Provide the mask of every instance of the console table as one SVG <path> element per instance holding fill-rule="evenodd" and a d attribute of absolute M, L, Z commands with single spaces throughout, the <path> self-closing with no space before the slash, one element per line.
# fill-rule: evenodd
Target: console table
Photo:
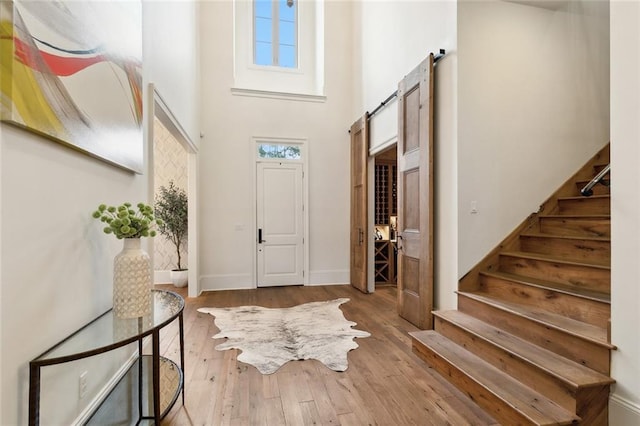
<path fill-rule="evenodd" d="M 41 367 L 64 363 L 104 353 L 137 341 L 138 345 L 138 361 L 129 368 L 138 367 L 138 411 L 139 421 L 143 419 L 152 419 L 155 425 L 160 425 L 160 419 L 167 414 L 181 392 L 184 405 L 184 385 L 183 381 L 184 363 L 184 327 L 183 320 L 184 300 L 180 295 L 169 291 L 153 290 L 153 303 L 151 313 L 143 317 L 128 319 L 117 318 L 111 309 L 106 312 L 30 362 L 29 393 L 29 426 L 37 426 L 40 422 L 40 407 Z M 159 356 L 160 330 L 173 322 L 177 317 L 179 321 L 180 367 L 170 360 Z M 161 408 L 161 391 L 160 387 L 161 373 L 166 373 L 167 369 L 177 373 L 171 399 Z M 153 412 L 151 416 L 143 414 L 143 383 L 146 377 L 152 390 L 151 401 Z M 152 343 L 152 355 L 143 355 L 142 339 L 151 335 Z M 152 380 L 148 379 L 149 373 Z"/>

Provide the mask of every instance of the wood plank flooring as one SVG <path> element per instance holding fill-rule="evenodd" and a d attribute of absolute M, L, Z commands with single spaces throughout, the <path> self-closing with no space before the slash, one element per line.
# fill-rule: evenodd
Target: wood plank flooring
<path fill-rule="evenodd" d="M 209 292 L 197 298 L 186 298 L 186 289 L 177 289 L 171 286 L 156 286 L 182 294 L 185 299 L 185 405 L 179 400 L 161 423 L 165 426 L 184 425 L 393 425 L 498 425 L 493 420 L 413 353 L 408 332 L 418 330 L 396 314 L 396 287 L 377 288 L 374 294 L 365 295 L 349 286 L 334 286 L 265 288 L 252 290 Z M 349 367 L 346 372 L 334 372 L 315 360 L 289 362 L 272 375 L 262 375 L 252 366 L 237 361 L 238 350 L 218 351 L 213 348 L 223 340 L 210 338 L 218 332 L 212 316 L 196 312 L 199 307 L 224 307 L 248 305 L 271 307 L 288 307 L 307 302 L 335 299 L 346 296 L 352 300 L 341 306 L 346 318 L 357 323 L 356 328 L 370 332 L 372 337 L 356 339 L 360 347 L 348 353 Z M 162 330 L 161 353 L 175 361 L 179 361 L 178 322 Z"/>

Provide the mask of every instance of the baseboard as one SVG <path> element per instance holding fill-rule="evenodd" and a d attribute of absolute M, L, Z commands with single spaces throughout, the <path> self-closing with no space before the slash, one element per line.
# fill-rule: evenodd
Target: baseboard
<path fill-rule="evenodd" d="M 318 271 L 310 271 L 309 280 L 309 285 L 313 286 L 322 285 L 331 285 L 348 284 L 350 281 L 350 270 L 320 270 Z"/>
<path fill-rule="evenodd" d="M 72 426 L 80 426 L 86 424 L 95 411 L 96 411 L 130 368 L 138 359 L 138 354 L 135 350 L 130 357 L 105 385 L 87 405 L 72 423 Z"/>
<path fill-rule="evenodd" d="M 251 289 L 256 288 L 253 282 L 253 276 L 249 274 L 226 274 L 224 275 L 209 275 L 200 277 L 200 291 L 207 291 L 230 290 Z M 349 274 L 349 270 L 321 270 L 310 272 L 308 285 L 312 286 L 325 285 L 335 285 L 348 284 L 350 279 Z"/>
<path fill-rule="evenodd" d="M 626 399 L 615 394 L 612 394 L 609 401 L 609 424 L 617 426 L 633 426 L 640 425 L 640 405 Z"/>

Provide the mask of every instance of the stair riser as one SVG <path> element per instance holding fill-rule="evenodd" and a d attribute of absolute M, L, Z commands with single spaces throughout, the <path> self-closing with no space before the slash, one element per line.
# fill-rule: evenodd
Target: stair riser
<path fill-rule="evenodd" d="M 605 198 L 583 197 L 584 198 L 568 199 L 562 199 L 558 200 L 558 203 L 560 214 L 570 215 L 574 215 L 581 214 L 579 215 L 600 214 L 609 214 L 610 210 L 610 198 Z"/>
<path fill-rule="evenodd" d="M 559 283 L 577 288 L 599 292 L 605 294 L 610 294 L 610 270 L 586 265 L 580 265 L 564 264 L 551 261 L 525 258 L 501 254 L 500 257 L 500 270 L 506 272 L 526 277 L 531 277 Z"/>
<path fill-rule="evenodd" d="M 493 325 L 519 337 L 606 375 L 609 375 L 610 354 L 608 349 L 589 341 L 557 329 L 546 326 L 537 322 L 469 298 L 459 294 L 458 301 L 458 309 L 461 311 Z"/>
<path fill-rule="evenodd" d="M 509 425 L 534 425 L 529 420 L 518 412 L 491 393 L 487 391 L 484 387 L 473 380 L 462 371 L 458 369 L 429 348 L 420 344 L 416 345 L 414 341 L 413 347 L 413 351 L 422 359 L 455 386 L 468 396 L 479 406 L 496 419 L 500 424 Z"/>
<path fill-rule="evenodd" d="M 480 274 L 479 290 L 500 299 L 529 306 L 541 306 L 548 311 L 591 324 L 599 327 L 606 328 L 610 317 L 610 304 L 603 302 L 583 298 L 564 293 L 536 287 L 491 276 Z"/>
<path fill-rule="evenodd" d="M 571 239 L 547 237 L 529 236 L 524 235 L 520 237 L 520 243 L 521 251 L 553 255 L 561 259 L 592 263 L 609 266 L 611 257 L 611 245 L 609 241 L 605 241 L 582 239 Z"/>
<path fill-rule="evenodd" d="M 513 377 L 551 399 L 559 405 L 571 412 L 575 412 L 577 407 L 575 390 L 564 383 L 551 376 L 541 369 L 507 353 L 498 347 L 442 318 L 436 317 L 435 322 L 435 330 L 446 337 Z"/>
<path fill-rule="evenodd" d="M 594 171 L 594 177 L 603 170 L 610 161 L 608 158 L 605 158 L 600 161 L 606 161 L 606 163 L 594 165 L 593 169 Z M 608 179 L 610 179 L 611 173 L 610 173 L 605 177 Z"/>
<path fill-rule="evenodd" d="M 580 403 L 577 409 L 576 414 L 581 417 L 582 421 L 580 423 L 581 426 L 599 426 L 608 425 L 608 405 L 610 389 L 609 390 L 609 385 L 590 389 L 583 389 L 578 391 Z"/>
<path fill-rule="evenodd" d="M 592 195 L 609 195 L 610 193 L 610 188 L 611 187 L 600 184 L 596 184 L 592 189 L 593 193 Z M 578 182 L 577 181 L 576 186 L 578 193 L 579 194 L 582 189 L 590 182 L 586 181 L 581 181 L 583 182 Z"/>
<path fill-rule="evenodd" d="M 576 236 L 592 236 L 611 237 L 610 223 L 610 219 L 598 218 L 572 218 L 550 217 L 542 217 L 540 220 L 540 232 L 557 235 Z"/>

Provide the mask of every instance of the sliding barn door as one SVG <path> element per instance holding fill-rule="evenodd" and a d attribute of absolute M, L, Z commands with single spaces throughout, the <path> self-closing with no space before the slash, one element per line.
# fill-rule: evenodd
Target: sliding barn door
<path fill-rule="evenodd" d="M 350 228 L 350 281 L 352 286 L 365 293 L 368 291 L 367 275 L 368 235 L 369 230 L 367 218 L 368 195 L 367 178 L 368 146 L 368 121 L 366 115 L 353 124 L 350 131 L 351 139 L 351 210 L 350 215 L 351 219 Z"/>
<path fill-rule="evenodd" d="M 398 314 L 421 329 L 433 329 L 432 311 L 433 307 L 433 108 L 433 55 L 431 55 L 399 83 L 398 94 L 399 121 L 398 126 L 398 224 Z"/>

